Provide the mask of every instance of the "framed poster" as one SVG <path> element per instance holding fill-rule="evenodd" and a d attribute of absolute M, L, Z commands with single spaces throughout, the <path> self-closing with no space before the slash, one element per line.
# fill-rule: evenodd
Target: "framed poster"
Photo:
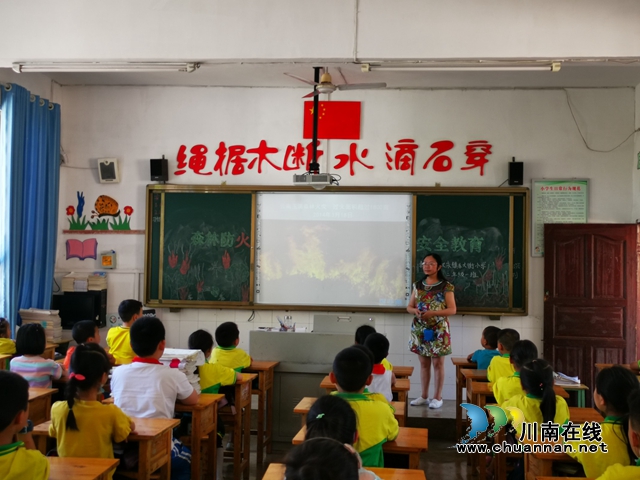
<path fill-rule="evenodd" d="M 588 223 L 588 190 L 589 184 L 587 179 L 532 179 L 532 247 L 531 256 L 540 257 L 544 255 L 544 223 Z"/>

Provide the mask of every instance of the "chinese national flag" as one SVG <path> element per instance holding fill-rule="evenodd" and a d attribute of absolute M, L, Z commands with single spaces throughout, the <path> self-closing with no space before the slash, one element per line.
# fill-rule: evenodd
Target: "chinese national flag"
<path fill-rule="evenodd" d="M 318 139 L 339 139 L 356 140 L 360 138 L 361 102 L 335 101 L 319 101 L 318 128 Z M 304 120 L 303 139 L 312 139 L 313 135 L 313 101 L 304 101 Z"/>

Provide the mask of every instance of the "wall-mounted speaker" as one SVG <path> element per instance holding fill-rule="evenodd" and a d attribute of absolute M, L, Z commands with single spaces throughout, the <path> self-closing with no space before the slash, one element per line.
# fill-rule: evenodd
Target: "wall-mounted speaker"
<path fill-rule="evenodd" d="M 164 158 L 159 159 L 150 159 L 150 175 L 151 181 L 157 181 L 164 182 L 168 181 L 169 177 L 168 168 L 168 160 Z"/>
<path fill-rule="evenodd" d="M 523 185 L 523 162 L 516 162 L 515 159 L 507 165 L 509 165 L 508 185 L 518 185 L 520 186 Z"/>
<path fill-rule="evenodd" d="M 103 158 L 98 160 L 98 170 L 100 181 L 100 183 L 119 183 L 120 179 L 119 176 L 118 163 L 117 158 Z"/>

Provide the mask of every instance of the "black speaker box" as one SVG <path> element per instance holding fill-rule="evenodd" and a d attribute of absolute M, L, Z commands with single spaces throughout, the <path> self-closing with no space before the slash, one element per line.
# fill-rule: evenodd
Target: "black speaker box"
<path fill-rule="evenodd" d="M 511 162 L 507 165 L 509 165 L 509 169 L 508 184 L 511 185 L 523 185 L 523 162 Z"/>
<path fill-rule="evenodd" d="M 150 173 L 151 181 L 160 181 L 164 182 L 168 181 L 169 177 L 168 170 L 168 160 L 163 158 L 161 159 L 150 159 Z"/>

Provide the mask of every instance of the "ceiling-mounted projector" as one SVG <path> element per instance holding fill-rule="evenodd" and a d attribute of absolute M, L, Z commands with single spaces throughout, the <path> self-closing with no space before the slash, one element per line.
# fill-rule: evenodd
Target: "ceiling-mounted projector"
<path fill-rule="evenodd" d="M 293 177 L 293 183 L 298 186 L 307 185 L 317 187 L 322 187 L 327 186 L 331 184 L 332 178 L 330 174 L 304 174 L 300 175 L 294 174 Z"/>

